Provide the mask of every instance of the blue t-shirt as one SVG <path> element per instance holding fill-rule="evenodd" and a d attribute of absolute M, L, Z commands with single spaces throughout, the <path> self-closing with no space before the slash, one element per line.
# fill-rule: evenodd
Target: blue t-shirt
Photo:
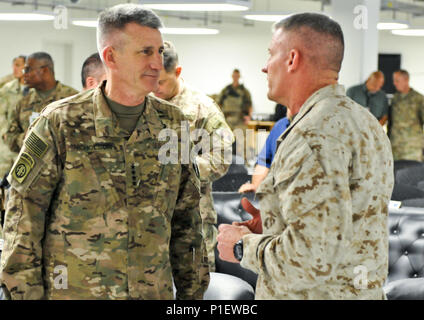
<path fill-rule="evenodd" d="M 257 164 L 270 168 L 275 154 L 277 149 L 277 141 L 281 134 L 286 130 L 290 123 L 286 116 L 275 123 L 266 141 L 265 145 L 261 151 L 258 156 Z"/>

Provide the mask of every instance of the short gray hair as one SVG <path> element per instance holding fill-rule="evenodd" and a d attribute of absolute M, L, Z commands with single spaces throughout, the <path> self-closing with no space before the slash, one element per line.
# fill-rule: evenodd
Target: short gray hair
<path fill-rule="evenodd" d="M 319 47 L 323 48 L 327 47 L 327 51 L 329 54 L 327 58 L 329 65 L 338 71 L 340 70 L 344 54 L 344 38 L 342 30 L 338 23 L 324 14 L 312 13 L 302 13 L 293 15 L 278 22 L 274 26 L 274 30 L 281 28 L 285 31 L 290 32 L 300 32 L 302 28 L 306 27 L 321 35 L 326 37 L 329 40 L 319 43 Z M 313 45 L 317 39 L 314 39 L 310 32 L 305 32 L 301 35 L 308 39 L 304 39 L 307 44 Z"/>
<path fill-rule="evenodd" d="M 106 9 L 99 14 L 97 32 L 97 44 L 99 52 L 103 49 L 103 43 L 108 34 L 116 30 L 123 30 L 128 23 L 135 23 L 141 26 L 145 26 L 154 29 L 160 29 L 163 25 L 160 19 L 153 11 L 142 6 L 143 5 L 127 3 L 128 4 L 120 4 Z"/>
<path fill-rule="evenodd" d="M 174 71 L 179 62 L 178 55 L 176 50 L 173 44 L 169 41 L 164 41 L 163 62 L 165 71 L 168 73 Z"/>
<path fill-rule="evenodd" d="M 54 74 L 54 63 L 52 57 L 46 52 L 36 52 L 27 56 L 26 60 L 31 59 L 38 60 L 36 61 L 40 61 L 44 64 L 43 65 L 47 66 L 50 71 Z"/>

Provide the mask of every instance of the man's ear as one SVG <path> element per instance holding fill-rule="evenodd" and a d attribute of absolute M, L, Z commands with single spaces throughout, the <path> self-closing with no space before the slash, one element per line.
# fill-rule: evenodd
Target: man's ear
<path fill-rule="evenodd" d="M 293 72 L 297 70 L 299 66 L 300 60 L 300 53 L 298 49 L 293 49 L 289 51 L 288 66 L 288 72 Z"/>
<path fill-rule="evenodd" d="M 86 79 L 86 88 L 92 88 L 96 87 L 98 83 L 96 79 L 94 77 L 88 76 Z"/>
<path fill-rule="evenodd" d="M 178 78 L 180 76 L 182 69 L 182 67 L 181 66 L 177 66 L 175 70 L 176 77 Z"/>
<path fill-rule="evenodd" d="M 102 54 L 103 60 L 106 66 L 110 69 L 115 69 L 116 67 L 116 59 L 115 50 L 112 46 L 108 46 L 103 49 Z"/>

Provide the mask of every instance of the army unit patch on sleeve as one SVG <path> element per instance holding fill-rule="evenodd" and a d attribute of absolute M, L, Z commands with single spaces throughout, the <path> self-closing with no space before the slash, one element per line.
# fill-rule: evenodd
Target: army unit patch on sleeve
<path fill-rule="evenodd" d="M 13 169 L 12 175 L 15 180 L 20 183 L 24 183 L 23 182 L 26 178 L 34 166 L 35 162 L 31 155 L 27 153 L 23 152 L 20 156 L 15 165 Z"/>
<path fill-rule="evenodd" d="M 41 159 L 43 155 L 44 155 L 48 148 L 48 144 L 41 139 L 33 130 L 25 141 L 25 145 L 28 149 L 30 151 L 36 156 Z"/>

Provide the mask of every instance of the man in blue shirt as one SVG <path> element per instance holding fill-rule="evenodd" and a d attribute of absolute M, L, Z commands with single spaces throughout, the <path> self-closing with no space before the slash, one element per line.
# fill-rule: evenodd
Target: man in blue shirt
<path fill-rule="evenodd" d="M 388 119 L 388 110 L 389 112 L 388 100 L 385 92 L 381 89 L 384 83 L 384 74 L 380 71 L 374 71 L 369 77 L 365 83 L 354 86 L 348 89 L 346 95 L 359 104 L 367 108 L 379 121 L 381 125 L 384 125 Z"/>
<path fill-rule="evenodd" d="M 266 141 L 265 145 L 259 154 L 253 175 L 252 176 L 252 181 L 244 184 L 239 188 L 239 193 L 256 192 L 256 190 L 259 186 L 268 173 L 270 169 L 273 159 L 277 149 L 277 140 L 283 132 L 287 129 L 290 124 L 289 118 L 285 117 L 276 122 L 269 135 Z"/>

